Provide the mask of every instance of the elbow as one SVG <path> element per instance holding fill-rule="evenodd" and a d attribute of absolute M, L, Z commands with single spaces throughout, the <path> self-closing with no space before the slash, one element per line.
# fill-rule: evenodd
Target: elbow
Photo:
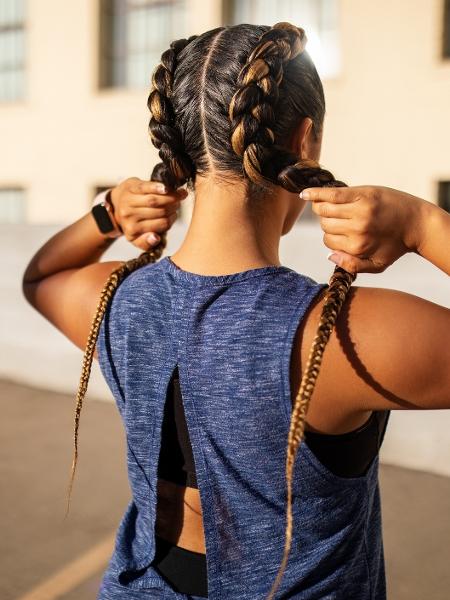
<path fill-rule="evenodd" d="M 34 285 L 30 282 L 29 282 L 24 279 L 22 279 L 22 293 L 27 302 L 34 307 L 33 301 L 34 293 Z"/>
<path fill-rule="evenodd" d="M 31 305 L 34 307 L 34 301 L 36 289 L 36 280 L 33 281 L 30 275 L 30 263 L 27 267 L 22 276 L 21 285 L 22 292 L 23 296 L 27 301 Z"/>

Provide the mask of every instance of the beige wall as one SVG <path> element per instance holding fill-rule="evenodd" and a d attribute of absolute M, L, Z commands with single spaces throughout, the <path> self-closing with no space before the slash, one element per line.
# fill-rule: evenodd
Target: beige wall
<path fill-rule="evenodd" d="M 148 91 L 96 90 L 98 21 L 97 1 L 59 2 L 55 0 L 28 0 L 28 98 L 22 103 L 0 104 L 1 154 L 0 185 L 17 184 L 28 187 L 29 219 L 31 223 L 51 223 L 70 222 L 87 211 L 93 186 L 129 176 L 149 177 L 157 156 L 148 136 L 149 113 L 146 104 Z M 338 177 L 353 185 L 375 183 L 400 188 L 435 201 L 437 179 L 450 179 L 450 151 L 447 142 L 450 137 L 450 62 L 439 59 L 442 0 L 341 0 L 342 73 L 338 79 L 324 81 L 327 100 L 326 128 L 321 162 Z M 189 34 L 220 26 L 221 0 L 189 0 L 191 4 Z"/>
<path fill-rule="evenodd" d="M 442 61 L 440 57 L 440 41 L 442 34 L 442 0 L 341 0 L 343 71 L 340 78 L 325 84 L 328 111 L 322 162 L 330 167 L 349 184 L 355 185 L 375 183 L 399 188 L 431 200 L 436 200 L 436 181 L 450 178 L 450 60 Z"/>

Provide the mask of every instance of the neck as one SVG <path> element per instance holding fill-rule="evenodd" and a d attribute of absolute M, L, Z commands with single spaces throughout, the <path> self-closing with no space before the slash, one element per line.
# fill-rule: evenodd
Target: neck
<path fill-rule="evenodd" d="M 219 183 L 212 178 L 196 175 L 195 196 L 192 218 L 185 237 L 179 249 L 171 255 L 177 265 L 186 270 L 207 275 L 226 274 L 269 265 L 280 265 L 279 254 L 279 244 L 287 211 L 287 199 L 282 190 L 273 196 L 262 200 L 249 198 L 245 182 L 227 184 Z"/>

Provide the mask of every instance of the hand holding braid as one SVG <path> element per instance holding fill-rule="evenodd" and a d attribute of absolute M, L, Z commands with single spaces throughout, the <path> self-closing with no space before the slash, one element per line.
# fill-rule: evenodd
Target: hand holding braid
<path fill-rule="evenodd" d="M 229 115 L 232 125 L 231 145 L 235 153 L 242 157 L 245 174 L 254 182 L 263 185 L 270 183 L 281 186 L 294 193 L 308 187 L 347 186 L 344 182 L 336 181 L 331 172 L 321 168 L 317 161 L 305 158 L 299 160 L 297 155 L 275 144 L 275 110 L 283 77 L 283 65 L 303 52 L 306 42 L 305 31 L 288 23 L 278 23 L 261 37 L 257 46 L 251 53 L 238 78 L 238 89 L 230 102 Z M 288 436 L 286 460 L 287 514 L 284 554 L 278 573 L 266 600 L 272 600 L 282 578 L 287 563 L 292 540 L 293 521 L 292 512 L 292 481 L 297 452 L 304 435 L 307 412 L 319 372 L 325 348 L 349 289 L 356 276 L 337 266 L 328 285 L 317 331 L 293 406 Z"/>
<path fill-rule="evenodd" d="M 147 105 L 152 115 L 149 125 L 149 131 L 153 143 L 159 150 L 159 156 L 163 162 L 155 166 L 151 179 L 161 181 L 171 188 L 175 189 L 183 184 L 192 177 L 195 169 L 189 155 L 185 152 L 181 134 L 175 123 L 175 117 L 171 101 L 173 89 L 173 81 L 178 54 L 192 41 L 198 36 L 194 35 L 187 39 L 180 39 L 172 42 L 169 49 L 161 55 L 161 62 L 155 69 L 152 76 L 152 89 L 147 101 Z"/>

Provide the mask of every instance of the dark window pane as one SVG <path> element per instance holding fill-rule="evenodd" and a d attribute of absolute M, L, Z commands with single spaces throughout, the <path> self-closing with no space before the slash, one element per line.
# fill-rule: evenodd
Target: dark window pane
<path fill-rule="evenodd" d="M 168 48 L 171 41 L 185 36 L 186 28 L 186 0 L 159 1 L 155 0 L 102 0 L 100 20 L 100 75 L 99 79 L 101 87 L 119 87 L 139 88 L 150 87 L 152 72 L 158 63 L 162 52 Z"/>
<path fill-rule="evenodd" d="M 450 213 L 450 181 L 439 182 L 438 205 L 445 210 Z"/>
<path fill-rule="evenodd" d="M 450 58 L 450 0 L 444 0 L 444 8 L 443 6 L 444 11 L 443 36 L 443 58 Z"/>

